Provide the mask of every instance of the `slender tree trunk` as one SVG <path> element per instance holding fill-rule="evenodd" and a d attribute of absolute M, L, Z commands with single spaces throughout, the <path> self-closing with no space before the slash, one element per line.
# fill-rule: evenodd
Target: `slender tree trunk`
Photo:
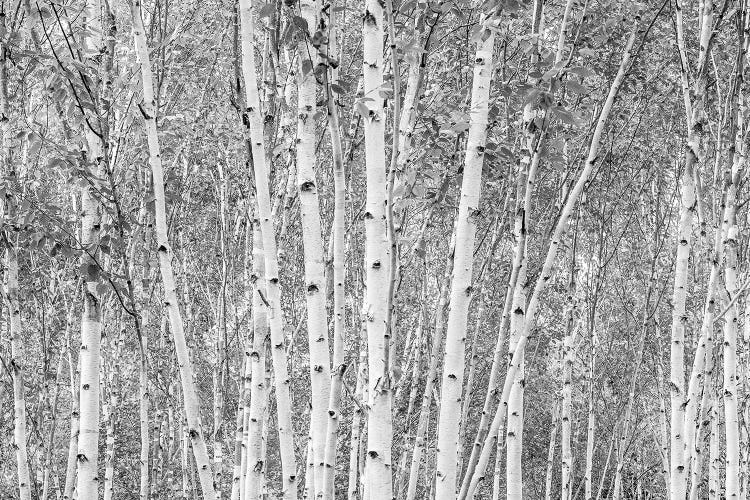
<path fill-rule="evenodd" d="M 428 432 L 430 409 L 440 354 L 443 343 L 443 334 L 445 327 L 445 309 L 448 303 L 448 295 L 450 288 L 450 281 L 454 266 L 454 236 L 451 243 L 444 277 L 435 313 L 435 325 L 424 390 L 422 396 L 419 417 L 413 446 L 414 446 L 410 467 L 406 499 L 415 500 L 419 477 L 419 473 L 425 448 L 425 437 Z"/>
<path fill-rule="evenodd" d="M 100 411 L 100 383 L 99 378 L 101 353 L 102 306 L 97 288 L 100 270 L 96 259 L 101 223 L 100 208 L 92 186 L 87 186 L 81 189 L 81 244 L 84 250 L 81 260 L 81 266 L 85 271 L 83 293 L 83 314 L 81 324 L 80 379 L 80 431 L 77 456 L 77 498 L 97 498 L 100 481 L 98 469 L 98 450 Z M 100 138 L 90 127 L 86 129 L 87 152 L 84 157 L 91 174 L 98 175 L 103 157 L 103 146 Z M 101 43 L 97 34 L 100 27 L 100 6 L 98 0 L 87 4 L 86 19 L 91 35 L 85 37 L 84 45 L 92 50 L 96 50 Z"/>
<path fill-rule="evenodd" d="M 724 349 L 723 386 L 726 442 L 725 493 L 725 499 L 740 499 L 740 493 L 740 453 L 739 446 L 740 442 L 738 413 L 737 354 L 737 333 L 739 320 L 735 303 L 728 306 L 729 310 L 725 316 L 726 322 L 724 326 Z M 730 224 L 726 247 L 725 284 L 728 300 L 733 299 L 737 289 L 737 269 L 738 265 L 737 252 L 737 241 L 738 231 L 732 219 Z"/>
<path fill-rule="evenodd" d="M 386 115 L 381 97 L 366 103 L 368 117 L 364 117 L 366 179 L 365 230 L 365 257 L 364 261 L 366 294 L 364 306 L 368 344 L 368 372 L 367 447 L 364 497 L 368 500 L 378 497 L 388 499 L 392 497 L 391 445 L 392 428 L 391 405 L 391 387 L 389 376 L 387 326 L 388 310 L 387 297 L 382 296 L 389 286 L 390 249 L 387 241 L 386 204 L 387 199 L 386 184 L 385 135 Z M 363 24 L 363 78 L 365 95 L 376 95 L 383 84 L 384 23 L 382 4 L 376 0 L 366 0 Z"/>
<path fill-rule="evenodd" d="M 559 425 L 560 415 L 560 402 L 556 400 L 552 414 L 550 437 L 548 452 L 545 480 L 545 500 L 552 500 L 553 489 L 552 485 L 553 481 L 554 465 L 554 461 L 556 446 L 556 439 Z"/>
<path fill-rule="evenodd" d="M 8 318 L 7 322 L 11 348 L 9 366 L 13 389 L 13 446 L 15 450 L 17 477 L 17 484 L 20 500 L 31 500 L 31 483 L 27 445 L 27 423 L 24 380 L 25 363 L 22 331 L 18 276 L 19 269 L 17 239 L 10 228 L 3 227 L 2 237 L 5 241 L 4 263 L 5 285 L 5 301 L 7 305 Z M 18 172 L 12 156 L 12 142 L 11 113 L 8 90 L 9 69 L 8 64 L 8 55 L 10 51 L 7 45 L 7 21 L 3 5 L 3 14 L 0 20 L 0 114 L 3 118 L 0 124 L 2 147 L 0 154 L 0 174 L 12 182 L 18 182 Z M 0 216 L 15 217 L 15 203 L 11 196 L 3 195 L 0 210 Z"/>
<path fill-rule="evenodd" d="M 338 106 L 330 82 L 326 85 L 327 99 L 328 127 L 331 142 L 334 186 L 333 233 L 333 353 L 329 407 L 325 447 L 325 456 L 324 499 L 334 500 L 335 490 L 336 453 L 340 420 L 341 395 L 344 373 L 347 368 L 345 361 L 346 310 L 345 305 L 345 286 L 346 270 L 345 245 L 346 185 Z M 329 36 L 331 40 L 330 48 L 336 58 L 335 11 L 330 13 Z M 330 78 L 335 78 L 337 71 L 331 67 Z M 326 78 L 330 77 L 327 71 Z"/>
<path fill-rule="evenodd" d="M 243 78 L 245 82 L 248 136 L 251 143 L 252 163 L 256 189 L 258 216 L 262 235 L 268 296 L 269 320 L 277 412 L 277 421 L 282 471 L 282 495 L 285 500 L 294 500 L 297 496 L 297 467 L 293 440 L 292 411 L 289 387 L 290 383 L 287 364 L 280 290 L 276 241 L 271 210 L 268 166 L 266 162 L 266 150 L 263 138 L 263 120 L 261 113 L 256 73 L 256 65 L 253 44 L 255 30 L 253 16 L 255 5 L 251 0 L 240 0 L 240 8 Z"/>
<path fill-rule="evenodd" d="M 588 412 L 587 427 L 586 452 L 585 487 L 585 500 L 593 500 L 593 482 L 595 441 L 596 435 L 595 431 L 596 425 L 596 407 L 594 399 L 595 391 L 596 344 L 596 341 L 592 325 L 591 346 L 591 351 L 589 363 L 588 398 Z M 596 321 L 592 317 L 591 322 Z"/>
<path fill-rule="evenodd" d="M 192 366 L 187 347 L 179 305 L 168 237 L 164 178 L 156 119 L 156 107 L 150 57 L 141 16 L 141 4 L 139 0 L 131 0 L 130 5 L 136 51 L 140 64 L 140 69 L 143 91 L 143 101 L 140 106 L 147 134 L 155 200 L 155 214 L 157 249 L 164 291 L 164 304 L 168 313 L 178 361 L 185 412 L 191 442 L 204 498 L 212 499 L 217 497 L 213 473 L 201 423 L 199 402 L 194 380 Z"/>
<path fill-rule="evenodd" d="M 349 463 L 349 470 L 347 496 L 347 500 L 362 500 L 360 484 L 360 463 L 365 459 L 361 455 L 361 444 L 363 440 L 363 424 L 362 420 L 364 405 L 366 398 L 364 395 L 367 383 L 367 358 L 366 329 L 360 320 L 357 324 L 360 325 L 359 340 L 359 352 L 354 400 L 356 408 L 352 417 Z"/>
<path fill-rule="evenodd" d="M 476 215 L 480 208 L 480 195 L 481 175 L 487 131 L 490 87 L 492 79 L 492 66 L 495 35 L 490 28 L 486 38 L 477 45 L 471 103 L 470 121 L 464 165 L 459 211 L 456 222 L 456 243 L 454 255 L 454 268 L 450 296 L 450 306 L 446 332 L 444 363 L 441 387 L 441 409 L 438 423 L 436 500 L 454 499 L 457 494 L 456 458 L 462 390 L 463 386 L 466 331 L 471 290 L 474 244 L 476 228 Z"/>
<path fill-rule="evenodd" d="M 700 40 L 701 49 L 697 69 L 697 77 L 691 92 L 688 86 L 689 69 L 682 32 L 682 1 L 676 3 L 678 52 L 680 56 L 683 91 L 688 127 L 687 142 L 685 146 L 684 163 L 681 189 L 680 216 L 678 228 L 678 245 L 676 254 L 673 296 L 672 328 L 670 346 L 670 377 L 671 399 L 670 438 L 670 499 L 675 500 L 684 500 L 687 492 L 688 471 L 690 464 L 686 457 L 686 450 L 692 450 L 693 444 L 695 409 L 698 403 L 697 396 L 690 399 L 690 394 L 697 395 L 702 371 L 703 352 L 696 352 L 696 358 L 687 392 L 685 386 L 684 345 L 685 330 L 688 319 L 686 311 L 688 264 L 691 249 L 692 229 L 696 208 L 695 170 L 701 158 L 700 145 L 704 116 L 704 100 L 713 16 L 713 1 L 702 2 Z M 712 283 L 710 279 L 707 294 L 707 303 L 713 303 Z M 698 346 L 705 345 L 703 332 Z M 709 313 L 707 309 L 704 313 L 704 326 Z"/>
<path fill-rule="evenodd" d="M 575 250 L 577 237 L 577 227 L 569 253 L 570 265 L 570 272 L 568 286 L 568 304 L 566 333 L 563 343 L 563 354 L 562 365 L 563 377 L 561 419 L 562 432 L 561 436 L 562 452 L 561 477 L 561 499 L 566 500 L 571 500 L 573 492 L 573 454 L 572 431 L 572 401 L 573 397 L 572 374 L 576 356 L 575 349 L 575 343 L 577 335 L 576 322 L 576 289 L 577 271 Z"/>
<path fill-rule="evenodd" d="M 66 476 L 63 494 L 63 500 L 71 500 L 74 496 L 76 484 L 76 473 L 78 442 L 80 431 L 80 416 L 79 412 L 80 404 L 80 354 L 74 364 L 72 353 L 73 343 L 69 334 L 67 340 L 68 348 L 68 357 L 71 398 L 70 427 L 70 436 L 68 448 L 68 455 L 66 469 Z"/>
<path fill-rule="evenodd" d="M 262 473 L 264 467 L 262 451 L 263 418 L 265 398 L 265 340 L 268 336 L 268 322 L 267 313 L 262 300 L 266 295 L 266 281 L 264 277 L 264 273 L 262 236 L 259 224 L 256 220 L 253 224 L 253 274 L 250 281 L 254 286 L 252 304 L 254 325 L 252 347 L 249 358 L 251 366 L 251 389 L 246 448 L 247 458 L 247 470 L 244 488 L 243 500 L 257 500 L 261 499 Z"/>
<path fill-rule="evenodd" d="M 315 64 L 313 56 L 317 51 L 307 42 L 307 36 L 300 36 L 298 43 L 299 78 L 298 83 L 298 119 L 296 159 L 301 218 L 307 313 L 307 324 L 310 360 L 311 396 L 310 430 L 315 479 L 314 498 L 322 500 L 326 493 L 324 477 L 327 465 L 332 469 L 334 464 L 325 464 L 325 455 L 328 415 L 327 411 L 330 397 L 330 365 L 326 303 L 326 288 L 323 242 L 321 232 L 320 209 L 315 169 L 317 156 L 316 151 L 315 115 L 316 111 L 316 78 L 312 70 Z M 310 28 L 318 25 L 317 0 L 301 0 L 300 5 L 300 15 Z"/>
<path fill-rule="evenodd" d="M 27 447 L 26 416 L 26 408 L 24 382 L 25 365 L 21 323 L 21 315 L 18 284 L 18 265 L 17 248 L 14 243 L 12 247 L 6 248 L 5 256 L 6 276 L 6 291 L 9 319 L 8 323 L 11 342 L 11 353 L 10 366 L 13 385 L 14 421 L 13 446 L 15 450 L 18 478 L 19 499 L 24 500 L 31 500 L 31 485 Z M 6 155 L 4 159 L 10 159 Z M 10 139 L 3 137 L 6 141 Z"/>
<path fill-rule="evenodd" d="M 720 484 L 720 472 L 721 464 L 719 428 L 718 398 L 713 387 L 710 388 L 712 393 L 710 434 L 709 441 L 709 467 L 708 498 L 711 500 L 715 500 L 722 498 Z"/>
<path fill-rule="evenodd" d="M 618 72 L 610 87 L 609 93 L 600 113 L 592 138 L 586 162 L 580 175 L 561 211 L 560 216 L 551 237 L 546 257 L 527 308 L 525 325 L 506 377 L 501 398 L 501 406 L 496 413 L 484 442 L 477 467 L 469 480 L 468 498 L 472 498 L 480 481 L 483 480 L 492 450 L 496 445 L 498 432 L 503 423 L 511 388 L 515 378 L 529 334 L 535 325 L 540 296 L 550 278 L 560 243 L 569 218 L 593 170 L 605 124 L 612 108 L 614 101 L 630 65 L 631 53 L 638 33 L 639 19 L 635 18 L 630 36 L 626 44 Z"/>

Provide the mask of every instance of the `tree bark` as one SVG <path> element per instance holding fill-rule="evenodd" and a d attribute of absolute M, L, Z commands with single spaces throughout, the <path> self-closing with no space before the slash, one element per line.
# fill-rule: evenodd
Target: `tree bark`
<path fill-rule="evenodd" d="M 495 34 L 492 28 L 485 28 L 484 39 L 478 42 L 474 69 L 469 127 L 458 216 L 456 222 L 456 243 L 454 255 L 454 269 L 451 285 L 449 314 L 447 323 L 443 373 L 442 377 L 440 417 L 438 423 L 436 482 L 436 500 L 454 499 L 457 494 L 457 480 L 456 459 L 459 424 L 464 373 L 466 331 L 471 291 L 474 244 L 477 220 L 480 213 L 480 197 L 481 177 L 487 133 L 489 102 Z"/>
<path fill-rule="evenodd" d="M 164 178 L 156 119 L 157 113 L 149 51 L 146 40 L 141 13 L 141 2 L 137 0 L 130 0 L 130 6 L 135 46 L 139 61 L 143 93 L 143 101 L 140 107 L 144 120 L 147 135 L 155 201 L 155 215 L 157 250 L 164 292 L 164 306 L 168 313 L 178 361 L 185 412 L 188 428 L 187 432 L 191 442 L 203 494 L 205 499 L 217 498 L 213 473 L 201 423 L 199 402 L 193 376 L 192 363 L 189 356 L 179 304 L 172 262 L 172 256 L 168 236 Z"/>
<path fill-rule="evenodd" d="M 271 212 L 268 165 L 266 163 L 266 150 L 263 138 L 263 119 L 261 115 L 260 102 L 256 77 L 256 65 L 253 44 L 255 30 L 253 16 L 255 5 L 251 0 L 240 0 L 240 8 L 243 78 L 245 83 L 247 122 L 247 130 L 251 146 L 253 172 L 256 185 L 257 212 L 261 229 L 263 243 L 265 267 L 268 295 L 269 321 L 277 412 L 277 421 L 282 470 L 282 497 L 286 500 L 294 500 L 297 496 L 297 466 L 294 448 L 291 399 L 289 387 L 290 383 L 288 371 L 281 304 L 276 240 Z"/>
<path fill-rule="evenodd" d="M 392 428 L 391 403 L 391 389 L 387 356 L 388 310 L 387 297 L 383 297 L 383 291 L 388 290 L 390 261 L 385 210 L 387 198 L 386 185 L 385 136 L 386 114 L 378 92 L 383 84 L 384 23 L 383 6 L 378 0 L 366 0 L 363 24 L 363 70 L 364 92 L 367 96 L 374 95 L 374 99 L 366 102 L 367 114 L 364 118 L 366 180 L 365 227 L 365 257 L 364 262 L 366 294 L 364 306 L 368 344 L 368 369 L 367 448 L 364 491 L 364 499 L 392 498 L 391 444 Z"/>

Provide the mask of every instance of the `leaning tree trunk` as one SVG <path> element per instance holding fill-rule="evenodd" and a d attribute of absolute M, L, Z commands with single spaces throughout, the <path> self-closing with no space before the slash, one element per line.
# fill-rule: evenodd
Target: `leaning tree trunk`
<path fill-rule="evenodd" d="M 467 498 L 472 499 L 479 483 L 483 480 L 490 457 L 497 443 L 498 431 L 504 423 L 508 400 L 529 334 L 535 326 L 540 297 L 551 277 L 558 250 L 569 218 L 593 170 L 595 161 L 598 157 L 600 142 L 606 123 L 621 85 L 630 66 L 631 54 L 639 29 L 640 19 L 635 18 L 631 33 L 624 49 L 623 56 L 616 76 L 610 87 L 609 93 L 601 110 L 590 144 L 587 158 L 583 168 L 560 213 L 559 218 L 550 239 L 549 247 L 539 276 L 537 280 L 527 308 L 525 325 L 506 375 L 502 393 L 500 406 L 494 417 L 480 454 L 477 466 L 471 477 L 466 479 L 469 483 Z"/>
<path fill-rule="evenodd" d="M 156 120 L 156 107 L 150 57 L 141 15 L 141 4 L 139 0 L 129 0 L 133 27 L 133 34 L 136 51 L 139 61 L 143 92 L 143 101 L 140 107 L 145 123 L 153 181 L 153 186 L 155 201 L 155 217 L 157 248 L 164 293 L 164 305 L 168 313 L 178 361 L 188 432 L 192 446 L 204 499 L 215 499 L 216 495 L 213 472 L 201 424 L 200 406 L 193 376 L 192 363 L 189 356 L 179 304 L 168 235 L 164 176 Z"/>

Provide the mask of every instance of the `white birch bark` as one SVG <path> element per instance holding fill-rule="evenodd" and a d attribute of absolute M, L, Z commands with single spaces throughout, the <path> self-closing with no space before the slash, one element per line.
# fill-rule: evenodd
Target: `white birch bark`
<path fill-rule="evenodd" d="M 83 289 L 83 312 L 81 324 L 80 379 L 80 432 L 78 441 L 77 464 L 77 498 L 97 498 L 100 480 L 98 470 L 98 450 L 100 411 L 100 384 L 101 318 L 102 312 L 99 294 L 97 290 L 99 267 L 96 258 L 101 222 L 100 208 L 92 186 L 87 186 L 81 189 L 81 245 L 84 250 L 81 260 L 85 283 Z M 100 27 L 100 5 L 98 1 L 87 3 L 86 20 L 90 34 L 85 37 L 83 44 L 90 50 L 97 50 L 101 44 Z M 90 124 L 85 133 L 87 148 L 85 157 L 91 174 L 98 175 L 103 157 L 103 145 L 100 137 L 93 131 Z"/>
<path fill-rule="evenodd" d="M 315 479 L 314 499 L 324 499 L 326 484 L 324 478 L 326 469 L 325 454 L 330 392 L 330 361 L 328 335 L 328 323 L 326 307 L 326 286 L 323 242 L 321 232 L 320 209 L 318 197 L 318 184 L 315 171 L 317 155 L 316 150 L 315 116 L 316 112 L 316 80 L 313 72 L 316 62 L 314 55 L 318 52 L 308 41 L 308 36 L 302 34 L 297 42 L 299 69 L 297 111 L 298 115 L 296 160 L 301 219 L 307 313 L 307 324 L 310 360 L 311 396 L 310 428 Z M 305 20 L 310 31 L 318 25 L 318 8 L 316 0 L 302 0 L 299 5 L 301 18 Z"/>
<path fill-rule="evenodd" d="M 484 39 L 477 43 L 471 98 L 470 120 L 458 216 L 456 222 L 456 243 L 454 255 L 454 268 L 450 296 L 450 304 L 445 345 L 444 365 L 441 388 L 441 408 L 438 424 L 436 479 L 436 500 L 455 499 L 457 482 L 456 458 L 459 424 L 464 373 L 466 332 L 472 281 L 473 253 L 477 219 L 479 214 L 481 176 L 484 159 L 484 149 L 487 137 L 487 122 L 495 35 L 492 28 L 485 28 Z"/>
<path fill-rule="evenodd" d="M 385 209 L 387 199 L 386 182 L 385 135 L 386 116 L 383 101 L 378 92 L 383 83 L 384 22 L 383 5 L 377 0 L 366 0 L 363 22 L 363 79 L 365 96 L 372 96 L 372 100 L 366 102 L 367 114 L 364 118 L 366 185 L 367 191 L 364 217 L 365 233 L 365 257 L 364 261 L 366 293 L 363 311 L 366 323 L 368 351 L 368 370 L 367 447 L 364 489 L 364 499 L 392 498 L 391 445 L 392 426 L 391 407 L 391 390 L 386 355 L 388 305 L 383 293 L 389 286 L 389 266 L 390 262 Z"/>
<path fill-rule="evenodd" d="M 551 426 L 545 478 L 545 500 L 552 500 L 553 496 L 553 488 L 552 486 L 554 470 L 554 462 L 556 447 L 556 441 L 559 424 L 560 410 L 560 406 L 559 401 L 555 401 L 555 403 L 551 418 Z"/>
<path fill-rule="evenodd" d="M 511 388 L 518 369 L 529 334 L 535 325 L 540 296 L 550 278 L 558 250 L 569 218 L 590 176 L 597 158 L 602 134 L 616 97 L 630 65 L 631 55 L 641 19 L 635 18 L 617 74 L 610 87 L 608 95 L 602 108 L 592 137 L 586 162 L 561 211 L 560 216 L 551 237 L 549 246 L 541 272 L 537 280 L 527 308 L 525 325 L 506 377 L 501 398 L 501 406 L 495 415 L 484 443 L 477 467 L 469 481 L 468 498 L 472 498 L 480 481 L 483 480 L 492 449 L 496 444 L 498 431 L 503 423 Z"/>
<path fill-rule="evenodd" d="M 256 185 L 257 211 L 262 233 L 269 308 L 269 321 L 277 412 L 277 421 L 282 470 L 282 495 L 285 500 L 294 500 L 297 496 L 297 467 L 294 447 L 291 400 L 289 389 L 289 379 L 283 325 L 276 242 L 271 211 L 268 167 L 266 163 L 266 149 L 263 139 L 263 119 L 261 115 L 253 41 L 255 32 L 253 14 L 256 5 L 250 0 L 241 0 L 240 9 L 242 52 L 242 68 L 245 85 L 249 140 L 251 145 L 253 172 Z"/>
<path fill-rule="evenodd" d="M 260 500 L 264 466 L 262 453 L 263 417 L 265 402 L 265 340 L 268 336 L 268 324 L 267 311 L 263 303 L 263 299 L 266 295 L 266 287 L 264 273 L 262 237 L 259 224 L 256 220 L 253 224 L 253 274 L 250 281 L 254 286 L 252 303 L 253 317 L 253 342 L 248 360 L 250 364 L 251 374 L 250 405 L 248 413 L 246 452 L 246 470 L 242 500 Z"/>
<path fill-rule="evenodd" d="M 5 294 L 4 301 L 7 305 L 7 325 L 10 338 L 10 356 L 9 365 L 13 389 L 13 446 L 15 450 L 18 492 L 20 500 L 31 500 L 31 484 L 27 445 L 27 423 L 24 380 L 25 365 L 18 278 L 18 250 L 12 229 L 4 227 L 2 237 L 7 241 L 4 254 Z M 0 124 L 1 139 L 0 163 L 0 174 L 9 178 L 17 178 L 17 170 L 12 157 L 12 141 L 11 114 L 8 90 L 9 71 L 7 55 L 9 51 L 6 41 L 7 33 L 6 19 L 4 14 L 0 22 L 0 114 L 4 118 Z M 15 213 L 13 197 L 5 195 L 1 201 L 0 216 L 14 217 Z"/>
<path fill-rule="evenodd" d="M 738 408 L 737 359 L 737 345 L 738 317 L 736 303 L 729 305 L 729 310 L 725 316 L 723 356 L 724 363 L 723 378 L 724 417 L 726 444 L 725 452 L 726 458 L 725 475 L 726 479 L 724 496 L 728 499 L 740 499 L 740 451 L 739 446 L 740 442 Z M 725 285 L 728 300 L 732 300 L 737 290 L 737 269 L 738 265 L 737 250 L 737 240 L 738 232 L 733 220 L 730 226 L 726 244 Z"/>
<path fill-rule="evenodd" d="M 445 310 L 447 306 L 450 281 L 454 266 L 454 248 L 455 232 L 449 250 L 445 273 L 435 312 L 435 325 L 424 390 L 422 396 L 416 432 L 413 443 L 414 449 L 412 455 L 406 495 L 406 500 L 415 500 L 419 478 L 419 474 L 426 445 L 425 438 L 428 430 L 430 410 L 435 384 L 440 353 L 443 345 L 443 333 L 445 329 Z"/>
<path fill-rule="evenodd" d="M 179 305 L 173 268 L 171 251 L 168 236 L 164 178 L 156 119 L 157 110 L 155 103 L 153 80 L 150 60 L 141 13 L 141 4 L 139 0 L 130 0 L 130 7 L 133 26 L 133 35 L 136 51 L 140 65 L 140 73 L 143 91 L 143 100 L 141 107 L 147 135 L 155 201 L 155 217 L 157 250 L 164 291 L 164 305 L 168 313 L 179 367 L 185 414 L 191 443 L 204 498 L 209 499 L 216 498 L 213 472 L 201 424 L 200 407 L 194 380 L 192 366 L 187 347 Z"/>
<path fill-rule="evenodd" d="M 336 456 L 340 419 L 341 394 L 344 374 L 347 368 L 345 361 L 346 320 L 345 293 L 346 266 L 345 245 L 346 185 L 338 106 L 329 80 L 326 85 L 327 99 L 328 129 L 331 142 L 334 189 L 334 199 L 332 232 L 333 298 L 333 352 L 330 393 L 325 449 L 324 499 L 333 500 L 335 493 L 334 488 L 336 465 Z M 329 34 L 331 40 L 330 49 L 336 58 L 336 33 L 335 12 L 330 13 Z M 331 67 L 330 76 L 331 80 L 335 79 L 337 71 Z M 330 78 L 327 71 L 326 78 Z"/>

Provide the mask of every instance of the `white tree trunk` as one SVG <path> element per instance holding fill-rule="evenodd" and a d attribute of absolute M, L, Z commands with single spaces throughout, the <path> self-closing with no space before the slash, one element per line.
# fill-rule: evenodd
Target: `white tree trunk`
<path fill-rule="evenodd" d="M 550 240 L 550 243 L 544 263 L 527 308 L 525 325 L 506 377 L 501 398 L 501 405 L 495 415 L 484 443 L 477 466 L 469 480 L 467 498 L 472 498 L 480 481 L 482 481 L 493 449 L 496 445 L 498 432 L 504 421 L 505 413 L 510 394 L 529 334 L 536 324 L 536 316 L 539 306 L 540 296 L 551 276 L 558 249 L 569 218 L 593 170 L 605 124 L 611 111 L 614 101 L 630 65 L 631 53 L 638 31 L 639 19 L 635 18 L 630 35 L 625 47 L 618 72 L 610 87 L 609 93 L 600 113 L 593 135 L 584 167 L 563 208 Z"/>
<path fill-rule="evenodd" d="M 135 47 L 139 61 L 143 93 L 143 101 L 141 108 L 147 135 L 155 201 L 155 217 L 157 249 L 164 292 L 164 305 L 168 313 L 178 362 L 188 430 L 204 498 L 207 500 L 216 498 L 213 472 L 201 424 L 200 407 L 194 380 L 192 366 L 185 337 L 172 264 L 172 257 L 168 237 L 164 176 L 156 120 L 157 113 L 150 59 L 141 13 L 141 4 L 139 0 L 130 0 L 130 5 Z"/>
<path fill-rule="evenodd" d="M 310 429 L 315 479 L 314 498 L 321 500 L 325 497 L 325 483 L 324 478 L 326 469 L 325 454 L 330 392 L 330 362 L 326 305 L 327 289 L 324 273 L 324 252 L 321 232 L 320 209 L 318 197 L 318 184 L 315 171 L 317 155 L 316 150 L 315 116 L 316 112 L 316 78 L 313 72 L 316 62 L 316 49 L 308 42 L 308 36 L 300 36 L 298 43 L 298 92 L 297 115 L 298 119 L 296 160 L 297 166 L 297 183 L 299 191 L 304 261 L 308 339 L 310 362 L 311 394 Z M 302 0 L 299 5 L 301 15 L 310 30 L 317 26 L 318 8 L 316 0 Z"/>
<path fill-rule="evenodd" d="M 391 390 L 386 355 L 388 304 L 384 292 L 389 288 L 389 266 L 390 262 L 385 213 L 387 196 L 386 186 L 385 135 L 386 115 L 378 92 L 383 84 L 384 21 L 382 4 L 377 0 L 366 0 L 363 24 L 363 79 L 365 96 L 375 96 L 373 100 L 366 102 L 367 114 L 364 118 L 366 180 L 367 191 L 365 209 L 365 257 L 364 262 L 366 294 L 363 310 L 366 322 L 369 367 L 368 386 L 369 401 L 367 411 L 367 446 L 364 496 L 366 500 L 392 497 L 391 446 L 392 425 L 391 408 Z"/>
<path fill-rule="evenodd" d="M 436 479 L 436 500 L 456 499 L 457 474 L 456 465 L 458 436 L 464 373 L 466 332 L 472 282 L 473 253 L 477 219 L 480 208 L 481 177 L 487 133 L 487 126 L 495 33 L 490 27 L 489 33 L 485 33 L 486 38 L 477 44 L 471 100 L 470 119 L 458 216 L 456 222 L 456 242 L 454 254 L 454 268 L 450 296 L 450 304 L 445 345 L 444 366 L 442 378 L 440 417 L 438 423 Z"/>
<path fill-rule="evenodd" d="M 253 224 L 253 274 L 250 281 L 253 285 L 252 309 L 253 313 L 253 339 L 252 346 L 248 360 L 250 364 L 251 373 L 250 406 L 248 414 L 246 450 L 247 455 L 246 462 L 247 471 L 245 476 L 243 500 L 260 500 L 264 466 L 262 454 L 263 418 L 265 402 L 265 340 L 268 336 L 268 324 L 267 311 L 263 303 L 263 299 L 266 295 L 266 281 L 264 277 L 263 252 L 261 230 L 256 220 Z"/>
<path fill-rule="evenodd" d="M 297 467 L 294 447 L 291 400 L 289 389 L 289 380 L 283 324 L 283 313 L 281 307 L 281 293 L 279 283 L 277 249 L 271 209 L 268 166 L 266 164 L 266 150 L 263 138 L 263 120 L 260 107 L 253 42 L 255 32 L 254 27 L 253 13 L 255 6 L 252 0 L 240 0 L 240 9 L 242 52 L 242 68 L 245 85 L 249 140 L 251 140 L 252 162 L 256 188 L 258 215 L 263 241 L 265 268 L 268 294 L 270 335 L 277 411 L 277 421 L 282 471 L 282 495 L 285 500 L 294 500 L 297 496 Z"/>

